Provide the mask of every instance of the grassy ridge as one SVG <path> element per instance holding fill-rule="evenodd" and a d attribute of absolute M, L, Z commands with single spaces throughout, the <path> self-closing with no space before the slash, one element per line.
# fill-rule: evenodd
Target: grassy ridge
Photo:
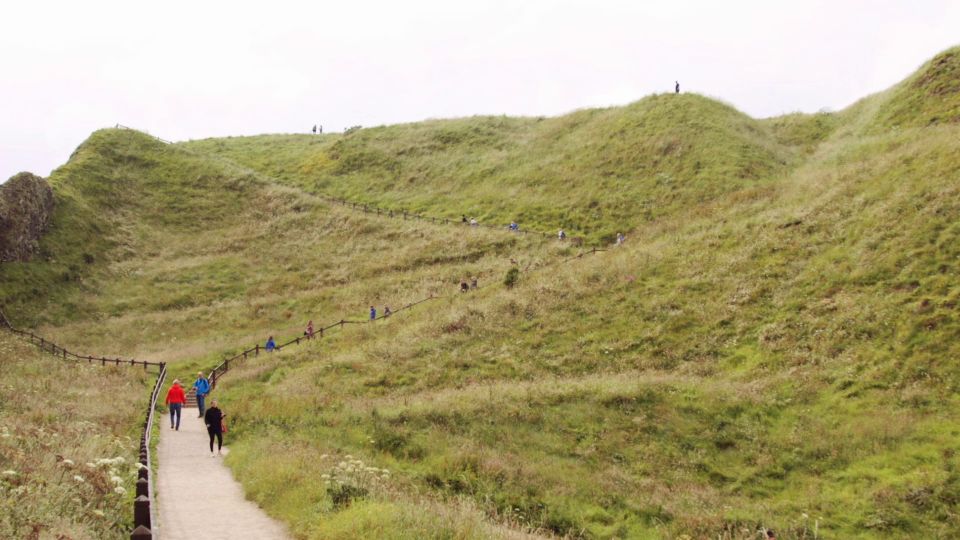
<path fill-rule="evenodd" d="M 654 96 L 624 108 L 580 112 L 554 119 L 476 118 L 360 130 L 344 136 L 215 139 L 168 147 L 132 132 L 99 131 L 53 184 L 90 212 L 88 226 L 122 212 L 78 285 L 34 282 L 49 267 L 3 267 L 5 293 L 26 297 L 48 289 L 83 312 L 26 303 L 16 319 L 45 322 L 44 331 L 64 343 L 175 362 L 175 374 L 185 375 L 270 334 L 297 336 L 304 323 L 363 317 L 367 308 L 450 293 L 464 276 L 481 275 L 481 288 L 246 363 L 227 377 L 217 393 L 234 420 L 229 461 L 250 496 L 305 537 L 463 538 L 531 535 L 596 538 L 701 537 L 747 538 L 770 526 L 783 538 L 956 536 L 960 526 L 952 510 L 960 494 L 955 447 L 960 436 L 956 411 L 958 303 L 960 126 L 924 116 L 949 101 L 902 104 L 903 93 L 932 73 L 952 78 L 938 59 L 903 84 L 836 114 L 797 115 L 758 121 L 698 96 Z M 462 213 L 546 230 L 559 225 L 596 240 L 629 228 L 627 245 L 567 264 L 533 269 L 576 253 L 567 245 L 503 233 L 391 220 L 330 207 L 309 194 L 313 191 L 456 218 Z M 46 239 L 52 266 L 78 252 L 64 231 Z M 500 285 L 512 257 L 525 269 L 512 289 Z M 899 109 L 896 129 L 878 129 Z"/>
<path fill-rule="evenodd" d="M 562 117 L 521 119 L 483 117 L 371 128 L 340 136 L 272 136 L 218 139 L 188 143 L 187 148 L 220 154 L 283 181 L 331 195 L 452 218 L 465 214 L 487 223 L 507 224 L 514 220 L 532 229 L 551 230 L 559 227 L 592 240 L 611 241 L 618 233 L 716 199 L 717 195 L 769 181 L 795 165 L 797 150 L 773 136 L 766 126 L 729 107 L 697 95 L 657 95 L 621 108 L 583 110 Z"/>

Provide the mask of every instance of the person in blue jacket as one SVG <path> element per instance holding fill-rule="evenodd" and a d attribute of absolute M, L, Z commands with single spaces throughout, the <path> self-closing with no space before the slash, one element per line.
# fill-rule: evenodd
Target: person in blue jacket
<path fill-rule="evenodd" d="M 204 377 L 202 372 L 198 372 L 198 377 L 193 386 L 196 392 L 196 400 L 199 412 L 198 417 L 203 417 L 205 410 L 205 397 L 210 393 L 210 382 Z"/>
<path fill-rule="evenodd" d="M 370 313 L 369 311 L 370 316 L 370 320 L 372 321 L 376 319 L 376 310 L 374 306 L 370 306 Z"/>
<path fill-rule="evenodd" d="M 265 345 L 265 348 L 267 352 L 272 352 L 277 349 L 273 336 L 270 336 L 267 341 Z"/>

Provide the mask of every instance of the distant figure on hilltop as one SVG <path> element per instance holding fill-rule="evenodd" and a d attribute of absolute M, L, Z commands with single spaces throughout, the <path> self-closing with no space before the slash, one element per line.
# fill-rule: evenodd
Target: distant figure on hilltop
<path fill-rule="evenodd" d="M 473 277 L 471 281 L 471 289 L 477 289 L 478 287 L 478 279 L 477 277 Z"/>
<path fill-rule="evenodd" d="M 680 86 L 678 81 L 675 81 L 675 93 L 678 94 L 680 93 Z"/>
<path fill-rule="evenodd" d="M 460 283 L 460 292 L 466 292 L 470 289 L 465 279 L 462 279 Z"/>
<path fill-rule="evenodd" d="M 323 129 L 322 125 L 319 125 L 318 128 L 318 134 L 322 134 L 323 133 Z"/>
<path fill-rule="evenodd" d="M 558 239 L 562 241 L 566 239 L 566 235 L 564 231 L 561 228 L 558 233 Z"/>
<path fill-rule="evenodd" d="M 625 236 L 621 233 L 617 233 L 616 241 L 616 245 L 618 245 L 618 246 L 623 244 L 625 240 Z"/>
<path fill-rule="evenodd" d="M 269 337 L 265 345 L 265 350 L 268 352 L 274 352 L 277 348 L 275 341 L 273 336 L 269 336 Z"/>
<path fill-rule="evenodd" d="M 477 222 L 476 218 L 471 218 L 470 221 L 470 226 L 475 227 L 479 225 L 478 220 Z"/>
<path fill-rule="evenodd" d="M 307 338 L 308 339 L 312 339 L 314 335 L 314 327 L 313 322 L 311 319 L 308 323 L 306 328 L 304 334 Z"/>
<path fill-rule="evenodd" d="M 314 125 L 312 129 L 313 134 L 317 134 L 317 125 Z"/>
<path fill-rule="evenodd" d="M 375 307 L 371 305 L 369 313 L 370 319 L 372 321 L 376 319 L 376 312 L 377 314 Z"/>
<path fill-rule="evenodd" d="M 392 313 L 391 308 L 390 310 L 389 306 L 385 306 L 384 309 L 383 313 L 383 317 L 389 317 Z"/>

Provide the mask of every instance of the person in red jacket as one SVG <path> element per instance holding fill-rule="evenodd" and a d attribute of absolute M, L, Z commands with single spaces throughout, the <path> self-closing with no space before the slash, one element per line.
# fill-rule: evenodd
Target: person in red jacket
<path fill-rule="evenodd" d="M 180 421 L 182 408 L 186 400 L 183 389 L 180 385 L 179 379 L 175 379 L 167 394 L 165 402 L 169 406 L 171 423 L 171 429 L 179 430 Z"/>

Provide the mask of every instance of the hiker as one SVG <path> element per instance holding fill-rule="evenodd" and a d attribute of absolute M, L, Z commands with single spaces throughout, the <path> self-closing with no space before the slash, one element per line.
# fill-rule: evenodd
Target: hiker
<path fill-rule="evenodd" d="M 323 129 L 322 125 L 319 125 L 318 128 L 318 134 L 322 134 L 323 133 Z"/>
<path fill-rule="evenodd" d="M 562 241 L 566 239 L 566 235 L 564 231 L 561 228 L 558 233 L 558 238 L 561 242 Z"/>
<path fill-rule="evenodd" d="M 769 540 L 776 540 L 776 535 L 773 529 L 767 529 L 766 534 L 766 538 Z"/>
<path fill-rule="evenodd" d="M 313 339 L 314 333 L 314 328 L 312 320 L 309 320 L 304 335 L 309 339 Z"/>
<path fill-rule="evenodd" d="M 370 320 L 372 321 L 376 319 L 376 311 L 375 307 L 371 305 L 369 315 L 370 313 Z"/>
<path fill-rule="evenodd" d="M 196 392 L 196 400 L 199 412 L 198 417 L 203 417 L 205 410 L 205 397 L 210 391 L 210 382 L 204 377 L 202 372 L 198 372 L 198 377 L 193 386 Z"/>
<path fill-rule="evenodd" d="M 390 306 L 385 306 L 383 314 L 383 317 L 389 317 L 392 313 L 392 312 L 389 307 Z"/>
<path fill-rule="evenodd" d="M 461 280 L 460 287 L 460 292 L 464 293 L 468 291 L 469 287 L 466 281 L 465 280 Z"/>
<path fill-rule="evenodd" d="M 478 287 L 478 279 L 477 277 L 473 277 L 471 281 L 471 289 L 477 289 Z"/>
<path fill-rule="evenodd" d="M 275 341 L 273 336 L 269 336 L 269 337 L 265 345 L 265 350 L 268 352 L 274 352 L 277 348 Z"/>
<path fill-rule="evenodd" d="M 511 222 L 510 227 L 509 225 L 509 230 L 517 232 L 519 231 L 519 225 L 515 222 Z"/>
<path fill-rule="evenodd" d="M 462 215 L 462 223 L 466 224 L 468 223 L 468 219 L 467 218 L 464 213 L 464 215 Z"/>
<path fill-rule="evenodd" d="M 675 81 L 675 93 L 678 94 L 680 93 L 680 86 L 678 81 Z"/>
<path fill-rule="evenodd" d="M 470 221 L 470 226 L 475 227 L 476 227 L 479 225 L 477 220 L 475 218 L 471 218 Z"/>
<path fill-rule="evenodd" d="M 217 440 L 217 455 L 222 455 L 221 451 L 223 439 L 223 420 L 226 415 L 219 409 L 217 400 L 212 400 L 210 409 L 207 410 L 204 416 L 204 420 L 209 436 L 209 444 L 211 457 L 215 457 L 213 453 L 213 444 L 215 437 Z"/>
<path fill-rule="evenodd" d="M 316 134 L 317 132 L 317 125 L 314 125 L 312 129 L 313 134 Z"/>
<path fill-rule="evenodd" d="M 616 245 L 621 245 L 623 244 L 625 240 L 625 236 L 621 233 L 617 233 L 616 241 Z"/>
<path fill-rule="evenodd" d="M 183 405 L 186 400 L 184 392 L 180 384 L 179 379 L 175 379 L 171 387 L 168 391 L 165 402 L 169 407 L 170 411 L 171 425 L 171 429 L 179 430 L 180 419 Z"/>

